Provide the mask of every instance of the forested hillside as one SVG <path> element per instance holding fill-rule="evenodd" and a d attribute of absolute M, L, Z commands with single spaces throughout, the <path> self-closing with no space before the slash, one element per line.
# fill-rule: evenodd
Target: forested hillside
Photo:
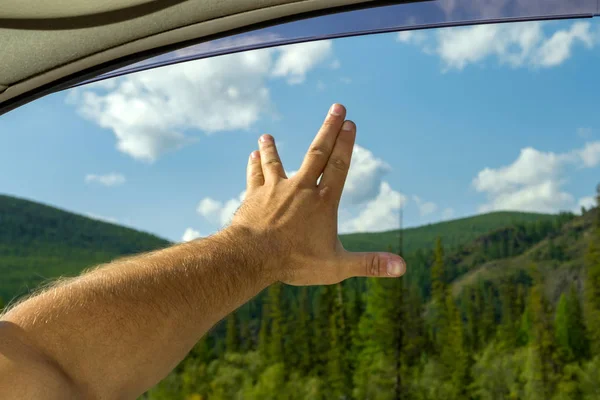
<path fill-rule="evenodd" d="M 6 301 L 16 296 L 24 294 L 50 278 L 76 275 L 85 268 L 109 261 L 117 256 L 147 251 L 167 246 L 169 242 L 156 236 L 78 215 L 38 203 L 0 194 L 0 297 Z"/>
<path fill-rule="evenodd" d="M 157 236 L 93 219 L 34 202 L 0 194 L 0 299 L 8 300 L 27 293 L 43 282 L 61 276 L 74 276 L 85 268 L 109 261 L 119 256 L 138 253 L 168 246 L 169 242 Z M 524 213 L 494 213 L 411 229 L 404 235 L 407 243 L 415 243 L 417 247 L 429 248 L 438 234 L 450 238 L 448 243 L 457 244 L 465 243 L 480 234 L 507 225 L 511 222 L 540 221 L 550 221 L 556 217 L 551 215 Z M 341 239 L 348 248 L 362 251 L 386 249 L 389 243 L 396 245 L 398 241 L 398 230 L 384 233 L 345 235 Z"/>
<path fill-rule="evenodd" d="M 600 213 L 596 207 L 578 216 L 567 213 L 557 215 L 496 213 L 403 230 L 401 254 L 408 260 L 408 272 L 401 280 L 355 278 L 337 285 L 305 288 L 274 285 L 225 319 L 201 340 L 173 373 L 142 397 L 146 399 L 477 399 L 600 399 L 600 294 Z M 78 273 L 81 269 L 122 255 L 163 247 L 170 243 L 157 237 L 12 197 L 0 196 L 0 295 L 8 297 L 22 293 L 47 278 Z M 400 250 L 399 231 L 370 234 L 358 234 L 341 237 L 346 247 L 355 250 Z"/>
<path fill-rule="evenodd" d="M 441 237 L 432 249 L 422 248 L 404 255 L 408 260 L 409 271 L 403 279 L 352 279 L 341 284 L 316 288 L 271 287 L 260 297 L 231 315 L 208 336 L 201 340 L 173 374 L 144 395 L 144 399 L 436 399 L 554 399 L 600 399 L 600 211 L 596 207 L 579 217 L 565 213 L 551 220 L 517 223 L 485 233 L 467 243 L 460 243 L 445 251 Z"/>

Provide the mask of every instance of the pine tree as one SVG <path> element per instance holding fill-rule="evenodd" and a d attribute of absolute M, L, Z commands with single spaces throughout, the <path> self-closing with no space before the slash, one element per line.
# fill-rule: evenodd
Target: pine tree
<path fill-rule="evenodd" d="M 586 357 L 588 352 L 588 346 L 583 317 L 582 309 L 575 284 L 573 283 L 568 293 L 562 293 L 557 307 L 555 319 L 555 329 L 556 341 L 560 351 L 561 358 L 566 362 L 579 361 Z"/>
<path fill-rule="evenodd" d="M 425 324 L 423 317 L 424 307 L 420 289 L 416 285 L 412 285 L 405 289 L 405 295 L 402 325 L 404 329 L 403 346 L 403 360 L 406 368 L 413 367 L 419 363 L 423 354 L 427 351 L 428 345 Z"/>
<path fill-rule="evenodd" d="M 332 307 L 332 299 L 331 292 L 326 285 L 319 288 L 317 300 L 316 313 L 313 325 L 314 332 L 311 336 L 313 340 L 311 347 L 314 352 L 312 372 L 319 377 L 325 377 L 329 351 L 329 314 Z"/>
<path fill-rule="evenodd" d="M 345 326 L 343 307 L 342 284 L 327 286 L 328 296 L 332 297 L 330 302 L 332 306 L 329 315 L 329 347 L 327 365 L 327 398 L 338 399 L 345 398 L 349 398 L 351 393 L 348 376 L 348 371 L 346 363 L 345 344 L 344 340 Z"/>
<path fill-rule="evenodd" d="M 536 267 L 532 267 L 532 274 L 535 283 L 530 292 L 529 301 L 531 321 L 531 330 L 529 348 L 530 352 L 527 377 L 528 377 L 527 389 L 528 397 L 544 399 L 550 398 L 556 381 L 559 367 L 556 361 L 556 346 L 551 315 L 549 308 L 549 304 L 543 292 L 543 284 L 541 276 Z"/>
<path fill-rule="evenodd" d="M 500 344 L 503 349 L 513 349 L 517 343 L 517 324 L 520 316 L 517 309 L 517 292 L 515 289 L 515 284 L 509 281 L 507 281 L 501 285 L 501 314 L 502 316 L 501 325 L 498 332 Z"/>
<path fill-rule="evenodd" d="M 293 356 L 293 360 L 292 364 L 304 375 L 308 375 L 312 367 L 311 331 L 310 305 L 309 302 L 308 287 L 305 286 L 300 288 L 300 292 L 297 311 L 295 318 L 292 344 L 291 349 Z"/>
<path fill-rule="evenodd" d="M 585 264 L 587 273 L 584 290 L 585 298 L 584 308 L 587 333 L 590 345 L 590 349 L 593 355 L 600 354 L 600 184 L 597 190 L 597 199 L 596 216 L 585 258 Z"/>
<path fill-rule="evenodd" d="M 284 317 L 282 309 L 282 284 L 278 283 L 269 286 L 267 296 L 270 324 L 269 339 L 268 346 L 268 359 L 270 363 L 284 362 L 284 340 L 285 336 Z"/>
<path fill-rule="evenodd" d="M 434 262 L 431 271 L 432 293 L 432 304 L 431 335 L 433 341 L 438 351 L 445 345 L 444 341 L 443 332 L 447 325 L 446 305 L 447 285 L 445 280 L 444 257 L 444 253 L 441 238 L 437 237 L 434 254 Z"/>
<path fill-rule="evenodd" d="M 240 332 L 239 330 L 237 313 L 234 311 L 228 315 L 227 319 L 226 332 L 226 351 L 232 353 L 236 353 L 240 351 Z"/>
<path fill-rule="evenodd" d="M 246 352 L 253 350 L 254 346 L 254 341 L 251 329 L 250 328 L 250 321 L 247 319 L 241 322 L 240 338 L 241 340 L 241 351 L 245 353 Z"/>
<path fill-rule="evenodd" d="M 494 336 L 496 327 L 496 313 L 494 289 L 490 284 L 486 290 L 482 284 L 481 289 L 486 294 L 479 297 L 482 299 L 481 308 L 481 319 L 479 331 L 479 342 L 480 348 L 484 348 Z"/>
<path fill-rule="evenodd" d="M 466 335 L 465 340 L 471 353 L 476 353 L 479 349 L 479 315 L 478 315 L 481 302 L 479 291 L 477 291 L 471 286 L 465 290 L 463 297 L 463 301 L 466 312 Z"/>
<path fill-rule="evenodd" d="M 259 332 L 258 343 L 258 350 L 261 355 L 266 362 L 268 362 L 269 354 L 269 341 L 270 337 L 269 332 L 270 329 L 269 304 L 264 298 L 263 301 L 261 315 L 261 320 Z"/>
<path fill-rule="evenodd" d="M 355 389 L 353 397 L 361 399 L 382 398 L 391 400 L 395 394 L 395 365 L 392 358 L 395 352 L 391 339 L 390 325 L 386 313 L 389 308 L 388 291 L 384 286 L 386 279 L 369 279 L 366 297 L 366 308 L 359 321 L 359 336 L 354 348 L 359 352 L 357 359 L 357 364 L 353 379 Z M 386 396 L 382 397 L 385 392 Z"/>
<path fill-rule="evenodd" d="M 469 369 L 470 365 L 469 356 L 466 351 L 464 338 L 462 318 L 451 294 L 449 292 L 446 297 L 446 311 L 448 318 L 448 324 L 444 332 L 445 339 L 444 340 L 445 346 L 442 348 L 441 357 L 442 362 L 450 373 L 450 380 L 452 383 L 452 394 L 455 399 L 467 398 L 467 389 L 469 381 Z"/>

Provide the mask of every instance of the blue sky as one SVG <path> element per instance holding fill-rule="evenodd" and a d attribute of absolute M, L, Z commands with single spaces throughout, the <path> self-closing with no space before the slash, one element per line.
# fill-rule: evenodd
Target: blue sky
<path fill-rule="evenodd" d="M 377 35 L 318 42 L 202 60 L 148 71 L 48 96 L 0 117 L 0 168 L 0 191 L 141 229 L 176 241 L 218 231 L 238 205 L 243 191 L 246 161 L 261 132 L 274 134 L 287 172 L 297 169 L 310 142 L 332 102 L 342 102 L 358 126 L 357 147 L 340 214 L 340 231 L 375 231 L 396 228 L 399 204 L 404 204 L 405 223 L 411 226 L 501 209 L 549 212 L 579 209 L 581 204 L 589 206 L 600 171 L 600 118 L 596 86 L 600 64 L 600 25 L 597 20 L 492 25 Z"/>

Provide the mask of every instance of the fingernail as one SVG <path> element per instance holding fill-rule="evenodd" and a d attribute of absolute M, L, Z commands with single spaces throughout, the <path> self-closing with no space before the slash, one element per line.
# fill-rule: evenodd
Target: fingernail
<path fill-rule="evenodd" d="M 259 139 L 261 143 L 265 143 L 274 140 L 272 136 L 267 134 L 263 135 Z"/>
<path fill-rule="evenodd" d="M 342 105 L 336 103 L 332 105 L 329 112 L 330 112 L 330 114 L 335 116 L 339 116 L 343 113 L 344 109 Z"/>
<path fill-rule="evenodd" d="M 253 159 L 257 159 L 259 156 L 259 152 L 255 151 L 253 151 L 250 156 L 252 160 Z"/>
<path fill-rule="evenodd" d="M 405 269 L 404 264 L 402 261 L 395 259 L 391 259 L 388 261 L 387 268 L 387 272 L 389 276 L 393 276 L 396 277 L 401 276 L 404 272 Z"/>
<path fill-rule="evenodd" d="M 353 126 L 354 124 L 350 121 L 346 121 L 343 123 L 342 130 L 347 131 L 351 131 L 353 130 Z"/>

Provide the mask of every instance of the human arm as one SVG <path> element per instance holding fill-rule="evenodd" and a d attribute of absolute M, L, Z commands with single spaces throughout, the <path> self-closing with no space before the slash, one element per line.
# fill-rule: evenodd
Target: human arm
<path fill-rule="evenodd" d="M 78 277 L 61 282 L 11 309 L 0 321 L 0 398 L 18 398 L 18 389 L 27 385 L 40 386 L 35 374 L 64 388 L 46 392 L 46 398 L 65 398 L 68 391 L 75 398 L 121 399 L 137 397 L 168 374 L 210 327 L 274 282 L 296 285 L 334 284 L 352 276 L 400 276 L 406 267 L 398 256 L 386 253 L 351 253 L 344 250 L 337 237 L 337 210 L 349 166 L 356 133 L 355 125 L 348 121 L 343 125 L 346 110 L 332 108 L 309 150 L 298 173 L 293 178 L 287 179 L 272 136 L 264 135 L 259 142 L 260 151 L 251 153 L 248 166 L 246 198 L 229 226 L 213 236 L 145 254 L 118 260 Z M 21 343 L 20 347 L 29 351 L 11 351 L 10 343 Z M 11 384 L 5 379 L 12 375 Z"/>

